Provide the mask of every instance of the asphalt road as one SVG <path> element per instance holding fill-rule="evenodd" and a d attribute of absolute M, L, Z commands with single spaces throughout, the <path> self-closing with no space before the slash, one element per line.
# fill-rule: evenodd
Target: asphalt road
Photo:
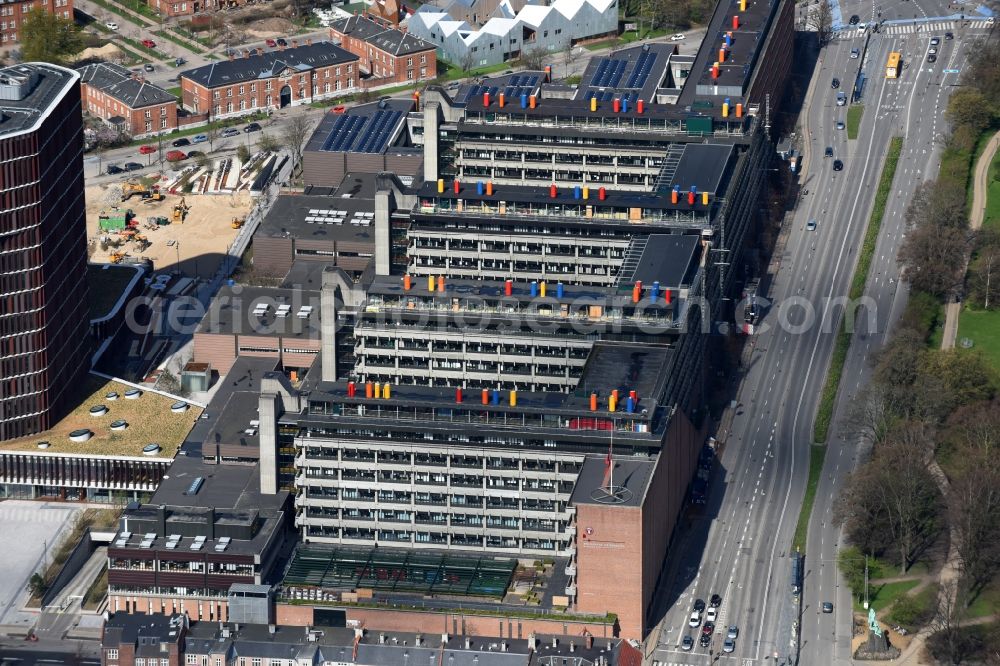
<path fill-rule="evenodd" d="M 788 623 L 796 610 L 790 592 L 790 547 L 808 476 L 808 455 L 816 407 L 834 343 L 833 329 L 844 307 L 835 300 L 847 292 L 890 138 L 905 135 L 904 148 L 876 252 L 867 293 L 874 299 L 874 324 L 857 336 L 845 372 L 845 401 L 865 384 L 870 370 L 867 358 L 881 346 L 884 334 L 905 306 L 905 290 L 900 288 L 895 256 L 904 233 L 903 214 L 916 183 L 932 174 L 941 149 L 934 139 L 945 130 L 942 117 L 948 91 L 958 78 L 944 69 L 961 69 L 968 42 L 958 28 L 954 42 L 942 40 L 938 62 L 928 66 L 923 59 L 930 37 L 929 32 L 872 36 L 864 60 L 868 80 L 862 97 L 866 107 L 857 141 L 848 141 L 846 131 L 835 129 L 836 120 L 846 120 L 846 107 L 837 107 L 831 80 L 839 77 L 848 93 L 861 59 L 850 59 L 851 48 L 863 48 L 864 35 L 837 39 L 825 50 L 814 75 L 802 121 L 809 134 L 807 172 L 802 175 L 803 193 L 777 256 L 781 265 L 765 295 L 773 302 L 754 341 L 738 394 L 739 404 L 729 433 L 719 433 L 726 444 L 710 486 L 710 503 L 679 542 L 659 598 L 666 611 L 659 632 L 654 631 L 652 659 L 663 664 L 707 664 L 711 658 L 743 666 L 763 661 L 783 663 L 788 648 L 778 623 Z M 848 663 L 850 648 L 850 598 L 838 579 L 834 563 L 840 531 L 832 525 L 830 511 L 839 485 L 854 466 L 858 452 L 835 428 L 811 523 L 802 609 L 802 664 Z M 724 598 L 711 648 L 679 649 L 684 634 L 697 639 L 701 630 L 686 626 L 694 598 L 708 599 L 713 592 Z M 909 65 L 899 80 L 886 81 L 883 68 L 890 50 L 902 50 Z M 734 654 L 719 656 L 726 624 L 741 628 Z M 818 613 L 820 601 L 835 601 L 834 616 Z M 833 159 L 844 161 L 844 171 L 833 172 Z M 824 158 L 825 147 L 833 147 L 834 158 Z M 818 222 L 815 232 L 805 229 L 809 220 Z"/>
<path fill-rule="evenodd" d="M 878 112 L 873 116 L 875 90 L 868 91 L 859 139 L 884 147 L 891 136 L 904 136 L 903 149 L 885 214 L 866 291 L 871 319 L 857 332 L 848 355 L 826 462 L 817 493 L 808 533 L 802 625 L 803 636 L 802 663 L 850 663 L 851 597 L 836 569 L 836 555 L 841 543 L 840 529 L 832 521 L 833 502 L 851 470 L 869 453 L 866 444 L 846 435 L 841 426 L 851 400 L 870 380 L 872 356 L 882 347 L 906 304 L 907 286 L 899 280 L 900 268 L 895 258 L 905 235 L 905 212 L 916 185 L 935 176 L 939 164 L 942 134 L 947 130 L 942 116 L 951 90 L 956 85 L 970 47 L 971 39 L 979 35 L 951 25 L 955 40 L 943 40 L 944 31 L 875 35 L 869 45 L 869 69 L 885 62 L 889 51 L 901 51 L 910 64 L 897 81 L 880 80 Z M 937 62 L 929 65 L 925 59 L 931 36 L 941 37 Z M 835 616 L 823 616 L 818 609 L 823 600 L 835 603 Z M 830 655 L 836 656 L 836 662 L 829 662 Z"/>

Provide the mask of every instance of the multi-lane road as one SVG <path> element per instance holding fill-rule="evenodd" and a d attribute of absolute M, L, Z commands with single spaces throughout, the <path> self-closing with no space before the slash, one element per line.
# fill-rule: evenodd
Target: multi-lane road
<path fill-rule="evenodd" d="M 940 21 L 936 33 L 927 28 L 867 34 L 855 31 L 834 40 L 820 55 L 801 118 L 807 140 L 801 199 L 779 242 L 766 294 L 771 303 L 744 367 L 731 427 L 719 435 L 725 442 L 710 488 L 711 502 L 677 543 L 658 598 L 663 619 L 649 639 L 647 664 L 707 664 L 714 658 L 733 664 L 790 663 L 789 624 L 801 614 L 800 644 L 802 664 L 849 663 L 851 632 L 850 594 L 839 583 L 835 562 L 840 535 L 830 516 L 835 495 L 859 457 L 858 443 L 843 438 L 835 425 L 810 524 L 801 607 L 790 594 L 791 544 L 806 485 L 816 406 L 833 348 L 834 330 L 844 310 L 840 298 L 847 293 L 891 137 L 904 136 L 903 148 L 866 288 L 873 314 L 856 333 L 845 370 L 838 415 L 868 379 L 870 355 L 879 349 L 906 301 L 895 256 L 904 236 L 904 210 L 916 185 L 936 172 L 947 95 L 964 63 L 971 34 L 956 22 Z M 860 65 L 867 76 L 862 98 L 865 107 L 857 140 L 849 140 L 836 121 L 846 121 L 847 106 L 837 106 L 833 77 L 849 95 Z M 697 646 L 700 628 L 690 628 L 687 621 L 695 599 L 708 600 L 713 593 L 724 597 L 711 646 Z M 884 70 L 889 51 L 902 51 L 906 66 L 900 78 L 887 81 Z M 735 652 L 719 656 L 727 624 L 740 627 Z M 937 62 L 929 65 L 924 58 L 932 35 L 940 38 Z M 873 5 L 840 8 L 844 14 L 874 15 Z M 692 652 L 681 649 L 685 634 L 697 642 Z M 835 604 L 832 615 L 819 610 L 824 600 Z M 865 53 L 860 59 L 850 57 L 854 47 Z M 835 159 L 844 163 L 842 172 L 833 169 Z M 834 157 L 823 156 L 831 146 Z"/>

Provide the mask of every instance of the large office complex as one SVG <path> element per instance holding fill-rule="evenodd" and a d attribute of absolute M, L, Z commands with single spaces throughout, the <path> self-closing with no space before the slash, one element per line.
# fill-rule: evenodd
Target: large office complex
<path fill-rule="evenodd" d="M 0 69 L 0 281 L 0 441 L 44 431 L 67 410 L 70 391 L 89 367 L 89 327 L 86 291 L 86 233 L 82 167 L 83 135 L 79 75 L 71 70 L 42 63 L 28 63 Z"/>
<path fill-rule="evenodd" d="M 251 464 L 259 469 L 259 493 L 242 484 L 234 496 L 290 512 L 300 543 L 275 594 L 278 624 L 384 627 L 523 640 L 533 632 L 642 638 L 650 627 L 649 606 L 704 443 L 707 348 L 713 326 L 749 275 L 745 254 L 773 150 L 768 131 L 768 106 L 781 95 L 790 57 L 792 2 L 720 3 L 698 55 L 681 57 L 666 45 L 638 46 L 592 61 L 575 89 L 548 81 L 545 72 L 513 73 L 447 90 L 431 86 L 411 106 L 382 102 L 321 122 L 306 151 L 305 182 L 317 184 L 262 227 L 261 268 L 307 288 L 319 304 L 304 312 L 283 293 L 246 289 L 239 316 L 202 324 L 195 347 L 204 362 L 233 364 L 220 390 L 253 393 L 254 405 L 236 407 L 217 396 L 186 446 L 188 477 L 196 451 L 203 465 Z M 199 616 L 233 620 L 218 576 L 208 592 L 177 581 L 171 550 L 182 549 L 186 533 L 178 528 L 154 569 L 168 574 L 141 584 L 115 564 L 111 595 L 156 597 L 155 584 L 171 596 L 171 608 L 214 600 Z M 364 164 L 384 164 L 390 153 L 423 162 L 406 180 L 389 173 L 357 174 Z M 149 526 L 145 550 L 157 550 L 172 528 Z M 272 575 L 262 568 L 240 583 L 265 583 Z M 240 537 L 240 553 L 263 545 Z M 277 322 L 279 309 L 297 322 Z M 213 506 L 234 505 L 220 495 Z M 461 610 L 472 599 L 476 614 Z"/>

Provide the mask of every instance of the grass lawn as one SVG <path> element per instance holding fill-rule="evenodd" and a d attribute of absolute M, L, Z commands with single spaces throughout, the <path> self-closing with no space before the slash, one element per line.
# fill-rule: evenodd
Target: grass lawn
<path fill-rule="evenodd" d="M 973 602 L 967 610 L 968 617 L 973 618 L 983 617 L 1000 612 L 1000 584 L 1000 580 L 994 580 L 993 584 L 985 589 Z"/>
<path fill-rule="evenodd" d="M 961 346 L 962 338 L 970 338 L 973 343 L 973 349 L 978 349 L 989 359 L 995 368 L 1000 369 L 1000 311 L 980 311 L 963 309 L 960 314 L 957 338 L 957 346 Z"/>
<path fill-rule="evenodd" d="M 123 291 L 136 274 L 135 270 L 125 267 L 101 264 L 90 264 L 88 268 L 87 276 L 88 292 L 88 299 L 90 307 L 90 319 L 95 319 L 106 316 L 117 301 Z"/>
<path fill-rule="evenodd" d="M 619 45 L 626 45 L 637 41 L 665 36 L 669 32 L 665 29 L 650 30 L 644 29 L 641 34 L 637 31 L 628 31 L 621 34 L 617 39 L 611 38 L 584 45 L 584 48 L 594 51 L 607 48 L 617 43 Z"/>
<path fill-rule="evenodd" d="M 878 612 L 886 608 L 898 598 L 912 589 L 920 583 L 920 579 L 914 579 L 882 584 L 869 584 L 869 595 L 870 605 L 873 605 Z M 855 612 L 860 612 L 864 611 L 863 604 L 863 599 L 858 599 L 856 596 L 853 600 L 853 608 Z"/>
<path fill-rule="evenodd" d="M 849 140 L 857 139 L 861 120 L 863 114 L 864 106 L 859 104 L 849 106 L 847 111 L 846 126 Z"/>
<path fill-rule="evenodd" d="M 998 151 L 994 157 L 989 170 L 988 179 L 988 195 L 984 220 L 984 226 L 1000 226 L 1000 151 Z"/>
<path fill-rule="evenodd" d="M 809 473 L 805 495 L 796 527 L 792 549 L 798 549 L 804 553 L 806 549 L 806 540 L 809 521 L 823 466 L 827 446 L 814 444 L 810 446 Z"/>
<path fill-rule="evenodd" d="M 179 85 L 175 87 L 167 88 L 166 91 L 172 95 L 180 99 L 182 95 L 182 89 Z"/>
<path fill-rule="evenodd" d="M 50 430 L 33 436 L 4 441 L 0 445 L 1 451 L 25 451 L 40 452 L 36 445 L 42 441 L 50 442 L 47 452 L 87 455 L 114 455 L 143 456 L 142 447 L 155 442 L 162 447 L 155 457 L 172 457 L 200 414 L 202 409 L 192 406 L 182 413 L 171 413 L 172 399 L 146 390 L 138 399 L 126 400 L 123 394 L 132 387 L 91 375 L 82 382 L 74 401 L 78 406 Z M 91 430 L 94 434 L 89 441 L 78 443 L 71 442 L 67 436 L 71 431 L 84 428 Z M 110 423 L 120 419 L 127 421 L 129 425 L 124 431 L 110 431 Z M 89 413 L 90 407 L 103 404 L 110 410 L 104 415 L 96 417 Z M 119 393 L 117 400 L 107 400 L 105 396 L 112 391 Z"/>

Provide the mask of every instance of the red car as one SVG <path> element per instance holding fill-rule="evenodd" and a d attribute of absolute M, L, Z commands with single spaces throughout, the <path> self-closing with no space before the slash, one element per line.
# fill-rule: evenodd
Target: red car
<path fill-rule="evenodd" d="M 268 38 L 265 42 L 267 47 L 276 47 L 277 45 L 276 41 L 273 39 Z"/>
<path fill-rule="evenodd" d="M 152 49 L 156 47 L 156 43 L 153 40 L 149 39 L 145 39 L 143 40 L 142 41 L 142 45 L 147 48 Z"/>
<path fill-rule="evenodd" d="M 167 152 L 166 157 L 167 161 L 172 162 L 184 160 L 189 156 L 182 151 L 177 150 L 174 150 Z"/>
<path fill-rule="evenodd" d="M 156 152 L 157 148 L 151 145 L 144 145 L 139 148 L 139 153 L 144 155 L 148 155 Z"/>

